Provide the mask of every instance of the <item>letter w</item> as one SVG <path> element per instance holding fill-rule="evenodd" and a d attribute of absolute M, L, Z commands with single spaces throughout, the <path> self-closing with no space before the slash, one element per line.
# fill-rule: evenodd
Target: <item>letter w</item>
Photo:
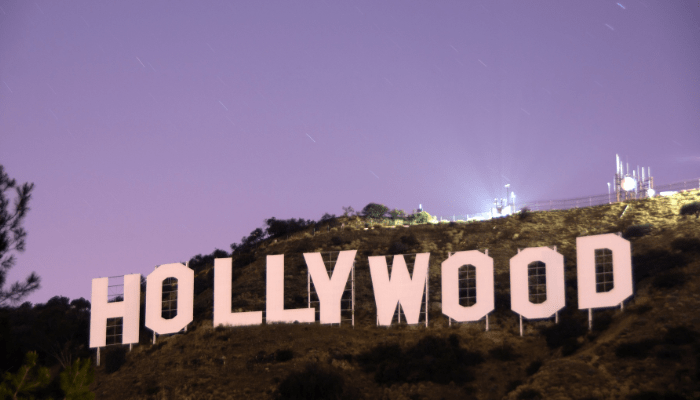
<path fill-rule="evenodd" d="M 430 253 L 421 253 L 416 255 L 412 279 L 408 271 L 403 255 L 395 255 L 393 259 L 392 272 L 390 279 L 385 256 L 368 257 L 377 310 L 378 324 L 384 326 L 390 326 L 398 303 L 402 306 L 408 324 L 417 324 L 419 320 L 421 304 L 427 277 Z"/>

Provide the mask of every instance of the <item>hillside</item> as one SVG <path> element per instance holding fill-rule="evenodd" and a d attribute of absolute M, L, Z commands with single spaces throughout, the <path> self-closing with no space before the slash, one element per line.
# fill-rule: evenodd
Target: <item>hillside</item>
<path fill-rule="evenodd" d="M 417 399 L 614 399 L 700 399 L 700 260 L 700 219 L 679 216 L 680 206 L 700 199 L 698 190 L 672 196 L 562 211 L 537 212 L 481 222 L 462 222 L 389 227 L 372 225 L 358 217 L 340 218 L 314 233 L 312 229 L 283 238 L 264 241 L 241 261 L 234 256 L 233 311 L 265 311 L 265 255 L 285 254 L 285 308 L 307 307 L 307 275 L 302 253 L 356 249 L 356 285 L 355 328 L 344 322 L 340 327 L 314 324 L 268 325 L 234 328 L 212 328 L 213 266 L 210 262 L 195 266 L 195 320 L 184 334 L 159 337 L 155 346 L 145 330 L 141 344 L 125 355 L 116 347 L 105 353 L 91 388 L 99 399 L 210 399 L 241 398 L 264 399 L 297 393 L 300 398 L 314 398 L 300 389 L 305 385 L 330 396 L 316 398 Z M 587 311 L 577 309 L 575 237 L 621 231 L 632 242 L 634 295 L 620 308 L 593 311 L 593 332 L 588 331 Z M 376 328 L 376 312 L 367 256 L 430 252 L 429 327 L 398 325 L 387 328 Z M 518 315 L 510 310 L 509 283 L 509 260 L 522 248 L 554 245 L 565 258 L 566 306 L 559 314 L 559 320 L 524 320 L 524 336 L 520 338 Z M 484 250 L 494 259 L 496 308 L 489 316 L 489 331 L 485 331 L 484 321 L 450 325 L 440 310 L 440 265 L 451 251 Z"/>

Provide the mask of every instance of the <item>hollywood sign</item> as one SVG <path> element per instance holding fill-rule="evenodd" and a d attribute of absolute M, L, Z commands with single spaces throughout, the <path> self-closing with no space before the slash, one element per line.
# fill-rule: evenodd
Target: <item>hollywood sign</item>
<path fill-rule="evenodd" d="M 615 234 L 604 234 L 576 238 L 578 298 L 579 309 L 594 309 L 618 306 L 633 293 L 630 242 Z M 556 251 L 547 247 L 525 248 L 510 259 L 511 309 L 522 317 L 533 319 L 550 318 L 565 306 L 564 257 Z M 478 321 L 494 309 L 494 272 L 493 259 L 482 252 L 472 250 L 455 253 L 441 264 L 442 313 L 457 322 Z M 390 277 L 385 256 L 372 256 L 368 258 L 377 311 L 377 325 L 390 326 L 398 305 L 403 309 L 407 324 L 418 324 L 423 296 L 427 297 L 429 253 L 418 253 L 415 258 L 414 269 L 411 277 L 402 254 L 394 256 Z M 147 276 L 145 326 L 157 334 L 178 333 L 193 320 L 194 271 L 179 263 L 161 265 Z M 139 343 L 140 292 L 140 274 L 124 275 L 123 301 L 108 302 L 108 278 L 92 279 L 90 348 L 98 348 L 106 345 L 106 327 L 108 318 L 123 318 L 122 344 Z M 357 250 L 340 251 L 330 277 L 327 271 L 320 253 L 303 253 L 310 277 L 320 301 L 320 324 L 341 323 L 341 298 L 349 277 Z M 267 255 L 266 266 L 266 323 L 315 323 L 315 308 L 284 309 L 284 255 Z M 213 326 L 242 326 L 260 325 L 263 321 L 263 311 L 232 312 L 232 258 L 218 258 L 214 265 L 214 301 Z M 536 304 L 529 301 L 528 282 L 528 264 L 538 261 L 544 263 L 546 270 L 546 301 Z M 606 249 L 612 251 L 613 273 L 613 288 L 604 292 L 597 292 L 595 250 Z M 459 304 L 459 269 L 468 264 L 476 269 L 477 302 L 469 307 Z M 177 278 L 177 315 L 169 320 L 161 316 L 163 281 L 168 278 Z"/>

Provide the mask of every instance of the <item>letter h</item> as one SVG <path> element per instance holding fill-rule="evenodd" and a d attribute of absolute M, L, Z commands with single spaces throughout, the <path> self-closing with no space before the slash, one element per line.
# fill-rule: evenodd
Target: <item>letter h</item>
<path fill-rule="evenodd" d="M 124 275 L 124 300 L 116 302 L 108 302 L 108 278 L 98 278 L 92 280 L 91 314 L 90 329 L 90 348 L 97 348 L 106 346 L 107 322 L 108 318 L 123 317 L 122 344 L 134 343 L 138 343 L 139 339 L 140 295 L 140 274 Z"/>

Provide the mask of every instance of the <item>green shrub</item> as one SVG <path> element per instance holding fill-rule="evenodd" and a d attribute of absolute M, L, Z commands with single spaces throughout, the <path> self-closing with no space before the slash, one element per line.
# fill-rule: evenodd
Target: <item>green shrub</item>
<path fill-rule="evenodd" d="M 686 282 L 687 276 L 683 273 L 670 271 L 657 276 L 653 279 L 652 284 L 653 287 L 659 289 L 667 289 L 681 286 Z"/>
<path fill-rule="evenodd" d="M 66 400 L 93 400 L 95 397 L 94 393 L 90 392 L 89 387 L 94 379 L 94 370 L 91 365 L 91 359 L 82 360 L 79 358 L 68 368 L 60 373 L 60 386 L 66 396 Z"/>
<path fill-rule="evenodd" d="M 34 399 L 33 395 L 47 387 L 51 381 L 51 377 L 48 368 L 37 366 L 38 353 L 34 352 L 28 352 L 25 356 L 24 364 L 20 367 L 15 375 L 5 371 L 3 379 L 0 383 L 0 398 L 25 398 L 24 394 Z M 21 397 L 16 396 L 21 394 Z"/>
<path fill-rule="evenodd" d="M 511 315 L 511 303 L 510 294 L 504 290 L 498 290 L 498 284 L 496 284 L 497 287 L 494 294 L 494 303 L 495 313 L 502 314 Z"/>
<path fill-rule="evenodd" d="M 682 206 L 679 213 L 681 216 L 690 215 L 695 215 L 697 220 L 700 215 L 700 202 L 696 201 Z"/>
<path fill-rule="evenodd" d="M 354 208 L 351 206 L 347 206 L 349 207 L 342 207 L 343 211 L 344 211 L 343 216 L 345 217 L 349 217 L 355 215 L 356 215 Z"/>
<path fill-rule="evenodd" d="M 365 206 L 361 212 L 363 216 L 371 218 L 383 218 L 388 213 L 389 209 L 388 207 L 382 204 L 373 203 L 369 203 L 369 204 Z"/>
<path fill-rule="evenodd" d="M 612 322 L 613 316 L 614 311 L 608 310 L 603 310 L 605 311 L 600 311 L 596 313 L 594 317 L 593 322 L 592 330 L 595 332 L 601 332 L 607 330 Z"/>
<path fill-rule="evenodd" d="M 628 400 L 687 400 L 687 398 L 679 394 L 673 393 L 674 392 L 669 392 L 662 394 L 658 392 L 654 391 L 644 391 L 637 394 L 628 396 Z"/>
<path fill-rule="evenodd" d="M 420 244 L 417 238 L 412 234 L 408 235 L 404 235 L 403 237 L 402 235 L 400 239 L 402 243 L 408 246 L 416 246 Z"/>
<path fill-rule="evenodd" d="M 518 379 L 519 380 L 513 380 L 509 382 L 506 386 L 506 393 L 509 393 L 513 391 L 523 384 L 523 381 Z"/>
<path fill-rule="evenodd" d="M 541 367 L 544 363 L 540 360 L 536 360 L 532 362 L 526 367 L 525 371 L 527 376 L 531 376 L 538 372 Z"/>
<path fill-rule="evenodd" d="M 669 345 L 665 344 L 660 346 L 655 353 L 655 357 L 659 359 L 671 360 L 678 361 L 682 359 L 682 353 L 679 347 L 674 345 Z"/>
<path fill-rule="evenodd" d="M 323 213 L 325 214 L 321 217 L 320 222 L 323 222 L 330 221 L 337 218 L 335 214 Z"/>
<path fill-rule="evenodd" d="M 196 272 L 198 272 L 208 267 L 212 267 L 214 264 L 214 259 L 219 258 L 225 258 L 230 257 L 230 254 L 223 250 L 219 249 L 215 249 L 211 254 L 207 255 L 198 254 L 190 259 L 187 264 L 188 267 Z"/>
<path fill-rule="evenodd" d="M 317 247 L 313 240 L 310 238 L 306 237 L 295 241 L 293 247 L 289 253 L 298 253 L 296 254 L 311 252 Z"/>
<path fill-rule="evenodd" d="M 432 220 L 432 216 L 428 213 L 424 211 L 421 212 L 416 214 L 414 214 L 413 219 L 412 219 L 414 223 L 419 224 L 425 224 L 431 221 Z"/>
<path fill-rule="evenodd" d="M 650 305 L 646 304 L 641 304 L 643 305 L 634 306 L 630 308 L 630 312 L 640 315 L 644 314 L 651 310 L 652 308 Z"/>
<path fill-rule="evenodd" d="M 483 363 L 484 359 L 480 353 L 468 351 L 460 347 L 458 335 L 453 335 L 446 339 L 430 336 L 422 338 L 419 342 L 404 351 L 396 344 L 381 344 L 357 356 L 357 360 L 366 372 L 374 373 L 376 383 L 383 384 L 428 381 L 441 384 L 452 382 L 460 385 L 474 380 L 475 376 L 470 367 Z"/>
<path fill-rule="evenodd" d="M 401 254 L 406 254 L 408 251 L 408 246 L 407 246 L 403 243 L 399 241 L 392 243 L 388 250 L 388 254 L 392 255 Z"/>
<path fill-rule="evenodd" d="M 498 346 L 491 349 L 488 352 L 490 356 L 500 361 L 510 361 L 514 360 L 520 356 L 516 353 L 511 345 L 504 343 L 500 346 Z"/>
<path fill-rule="evenodd" d="M 627 342 L 621 343 L 616 347 L 615 351 L 615 355 L 619 358 L 637 358 L 642 359 L 647 357 L 651 349 L 659 343 L 659 341 L 655 339 L 644 339 L 644 340 L 633 342 Z"/>
<path fill-rule="evenodd" d="M 626 239 L 642 237 L 650 233 L 653 227 L 653 224 L 643 224 L 639 225 L 632 225 L 626 228 L 622 236 L 622 237 Z"/>
<path fill-rule="evenodd" d="M 675 239 L 671 242 L 671 247 L 676 250 L 688 253 L 700 253 L 700 239 L 687 237 L 684 237 Z"/>
<path fill-rule="evenodd" d="M 232 251 L 232 255 L 249 252 L 254 249 L 257 245 L 265 239 L 266 233 L 261 228 L 257 228 L 251 232 L 249 236 L 245 237 L 246 236 L 242 237 L 240 244 L 234 243 L 230 245 Z M 274 221 L 274 217 L 270 219 Z M 267 222 L 270 220 L 266 220 L 266 224 Z"/>
<path fill-rule="evenodd" d="M 570 337 L 565 340 L 562 346 L 562 356 L 568 356 L 575 353 L 577 349 L 581 346 L 580 345 L 575 337 Z"/>
<path fill-rule="evenodd" d="M 700 335 L 695 331 L 684 326 L 678 326 L 672 327 L 665 333 L 663 340 L 665 343 L 675 345 L 683 345 L 690 344 L 696 341 Z"/>
<path fill-rule="evenodd" d="M 538 400 L 543 398 L 541 393 L 538 390 L 534 389 L 526 389 L 519 393 L 517 397 L 518 400 Z"/>
<path fill-rule="evenodd" d="M 196 296 L 200 294 L 208 289 L 213 287 L 213 268 L 205 273 L 201 273 L 195 274 L 194 285 L 194 295 Z M 238 270 L 233 274 L 233 281 L 241 274 Z"/>
<path fill-rule="evenodd" d="M 634 265 L 633 272 L 634 283 L 637 284 L 642 280 L 651 276 L 655 276 L 661 273 L 687 264 L 687 257 L 683 254 L 676 254 L 663 250 L 654 249 L 644 253 L 633 256 L 633 261 L 632 265 Z"/>
<path fill-rule="evenodd" d="M 576 342 L 576 338 L 584 335 L 587 331 L 587 325 L 579 318 L 564 314 L 560 316 L 559 322 L 549 327 L 540 328 L 540 333 L 544 335 L 548 346 L 551 349 L 555 349 L 569 342 L 569 347 L 571 347 L 571 343 L 569 339 L 574 339 Z"/>
<path fill-rule="evenodd" d="M 352 354 L 348 353 L 344 353 L 334 352 L 332 350 L 330 356 L 335 360 L 342 360 L 350 362 L 353 361 L 354 357 Z"/>
<path fill-rule="evenodd" d="M 406 215 L 404 210 L 394 209 L 388 212 L 389 214 L 393 219 L 402 218 Z"/>
<path fill-rule="evenodd" d="M 314 221 L 311 220 L 297 219 L 292 218 L 287 220 L 279 220 L 274 217 L 272 217 L 264 221 L 267 226 L 265 230 L 265 235 L 270 238 L 280 238 L 303 230 L 314 225 Z M 328 222 L 336 217 L 325 214 L 326 219 L 321 222 Z M 264 236 L 260 237 L 264 239 Z"/>
<path fill-rule="evenodd" d="M 126 349 L 121 346 L 114 346 L 112 347 L 108 347 L 103 353 L 104 358 L 105 372 L 109 374 L 113 373 L 119 370 L 126 360 Z"/>
<path fill-rule="evenodd" d="M 291 360 L 294 356 L 294 352 L 290 349 L 278 349 L 275 353 L 275 360 L 278 362 L 285 362 Z"/>
<path fill-rule="evenodd" d="M 155 344 L 152 344 L 152 336 L 149 335 L 149 340 L 148 344 L 150 344 L 149 348 L 146 350 L 146 354 L 152 354 L 155 352 L 159 351 L 166 343 L 165 341 L 161 341 Z"/>
<path fill-rule="evenodd" d="M 518 215 L 518 219 L 522 221 L 529 219 L 531 217 L 532 213 L 528 207 L 525 207 L 521 209 Z"/>
<path fill-rule="evenodd" d="M 251 359 L 249 361 L 250 364 L 258 364 L 280 362 L 285 362 L 291 360 L 294 356 L 294 352 L 290 349 L 279 349 L 274 352 L 268 354 L 264 351 L 260 351 Z"/>
<path fill-rule="evenodd" d="M 352 393 L 346 386 L 342 374 L 333 368 L 316 364 L 307 364 L 304 370 L 290 373 L 278 386 L 277 397 L 280 399 L 298 400 L 344 399 L 356 398 L 358 393 Z"/>
<path fill-rule="evenodd" d="M 158 394 L 161 390 L 161 388 L 156 378 L 152 376 L 151 376 L 147 378 L 146 379 L 143 386 L 142 387 L 142 393 L 147 394 L 145 395 L 152 396 Z"/>

